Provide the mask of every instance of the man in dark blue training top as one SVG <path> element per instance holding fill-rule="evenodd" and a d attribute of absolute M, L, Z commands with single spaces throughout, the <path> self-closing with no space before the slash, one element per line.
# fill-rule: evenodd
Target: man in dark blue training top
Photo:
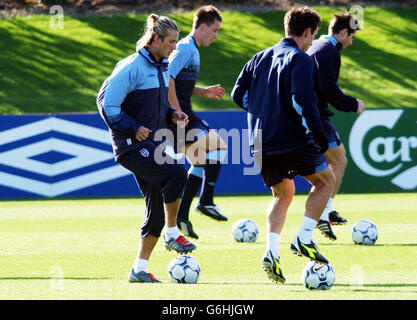
<path fill-rule="evenodd" d="M 336 236 L 332 230 L 331 225 L 340 225 L 344 224 L 348 221 L 339 215 L 338 212 L 333 209 L 332 202 L 340 187 L 342 180 L 343 174 L 347 164 L 346 151 L 341 141 L 338 133 L 336 129 L 329 119 L 334 113 L 328 109 L 328 104 L 341 111 L 348 112 L 355 112 L 359 115 L 365 108 L 364 103 L 360 100 L 344 94 L 337 84 L 340 72 L 341 62 L 340 51 L 351 45 L 359 26 L 357 19 L 351 13 L 341 13 L 334 16 L 329 26 L 328 35 L 323 35 L 317 40 L 313 41 L 312 45 L 307 52 L 312 58 L 316 66 L 316 83 L 315 87 L 318 99 L 318 106 L 324 132 L 329 142 L 329 148 L 324 154 L 335 176 L 335 183 L 328 202 L 320 218 L 317 228 L 327 237 L 332 240 L 336 240 Z"/>
<path fill-rule="evenodd" d="M 177 49 L 169 56 L 169 71 L 170 75 L 169 96 L 170 105 L 177 110 L 185 112 L 189 118 L 189 123 L 183 132 L 185 141 L 174 128 L 173 133 L 175 151 L 183 153 L 191 166 L 189 170 L 183 198 L 180 205 L 177 221 L 179 229 L 186 235 L 198 239 L 189 217 L 189 211 L 193 199 L 202 184 L 199 201 L 195 209 L 203 214 L 220 221 L 224 221 L 228 219 L 213 202 L 214 190 L 220 171 L 222 162 L 227 158 L 227 145 L 219 136 L 216 131 L 211 128 L 208 123 L 196 115 L 192 109 L 191 96 L 196 95 L 218 100 L 223 97 L 225 91 L 219 84 L 207 87 L 195 86 L 200 68 L 200 58 L 199 47 L 208 46 L 217 38 L 222 20 L 220 12 L 212 5 L 200 7 L 194 15 L 192 32 L 178 42 Z"/>
<path fill-rule="evenodd" d="M 285 282 L 280 263 L 278 244 L 288 208 L 292 201 L 295 190 L 293 178 L 298 174 L 304 177 L 313 185 L 307 198 L 305 213 L 298 233 L 290 246 L 293 253 L 304 256 L 321 263 L 325 264 L 329 261 L 319 253 L 317 245 L 312 240 L 313 231 L 328 200 L 334 183 L 334 177 L 323 155 L 329 144 L 323 132 L 314 87 L 314 63 L 306 53 L 318 31 L 321 18 L 315 11 L 305 7 L 288 11 L 285 16 L 284 23 L 286 37 L 275 45 L 256 54 L 243 68 L 232 92 L 232 98 L 237 104 L 248 112 L 249 139 L 265 185 L 272 189 L 273 199 L 267 210 L 267 247 L 262 260 L 262 265 L 268 277 L 274 281 Z"/>
<path fill-rule="evenodd" d="M 132 172 L 144 197 L 146 206 L 141 229 L 141 240 L 139 246 L 138 253 L 128 277 L 128 282 L 142 282 L 151 283 L 160 282 L 152 274 L 147 272 L 148 261 L 155 246 L 166 221 L 166 228 L 164 236 L 165 248 L 182 253 L 190 252 L 197 247 L 180 235 L 176 222 L 178 208 L 183 192 L 187 173 L 184 165 L 177 164 L 161 163 L 160 159 L 156 159 L 158 143 L 154 141 L 154 136 L 157 130 L 166 127 L 168 123 L 188 122 L 187 115 L 168 106 L 168 85 L 169 78 L 167 64 L 167 59 L 170 53 L 175 49 L 179 34 L 179 30 L 175 22 L 167 17 L 159 17 L 154 14 L 148 15 L 146 30 L 143 36 L 137 43 L 137 52 L 118 62 L 112 73 L 104 82 L 97 97 L 97 104 L 100 114 L 108 126 L 111 138 L 116 161 Z"/>

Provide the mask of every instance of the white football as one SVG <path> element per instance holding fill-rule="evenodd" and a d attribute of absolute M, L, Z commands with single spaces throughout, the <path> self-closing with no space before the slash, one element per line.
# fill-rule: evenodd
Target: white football
<path fill-rule="evenodd" d="M 372 221 L 368 220 L 360 220 L 356 222 L 352 228 L 352 239 L 355 244 L 364 245 L 373 245 L 376 241 L 378 237 L 378 231 L 377 227 Z"/>
<path fill-rule="evenodd" d="M 301 278 L 303 283 L 305 287 L 311 290 L 327 290 L 331 288 L 335 280 L 335 273 L 333 267 L 329 264 L 323 264 L 313 261 L 309 261 L 305 266 L 302 271 Z"/>
<path fill-rule="evenodd" d="M 200 265 L 196 259 L 190 256 L 186 255 L 178 256 L 171 261 L 168 266 L 168 276 L 170 280 L 174 283 L 195 283 L 198 281 L 201 271 Z"/>
<path fill-rule="evenodd" d="M 237 221 L 236 221 L 232 228 L 232 235 L 234 239 L 238 242 L 255 242 L 257 239 L 259 231 L 257 224 L 252 220 L 250 219 L 241 219 Z"/>

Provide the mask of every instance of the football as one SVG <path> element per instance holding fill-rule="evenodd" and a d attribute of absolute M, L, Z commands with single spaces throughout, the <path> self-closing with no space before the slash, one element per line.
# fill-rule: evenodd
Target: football
<path fill-rule="evenodd" d="M 170 280 L 174 283 L 196 283 L 198 280 L 200 275 L 201 269 L 200 265 L 196 259 L 190 256 L 186 255 L 178 256 L 171 261 L 168 266 L 168 276 Z"/>
<path fill-rule="evenodd" d="M 255 242 L 257 239 L 259 231 L 257 224 L 252 220 L 250 219 L 241 219 L 237 221 L 236 221 L 232 228 L 232 235 L 234 239 L 238 242 Z"/>
<path fill-rule="evenodd" d="M 364 245 L 373 245 L 376 241 L 378 237 L 378 231 L 377 227 L 372 221 L 368 220 L 360 220 L 356 222 L 352 228 L 352 239 L 355 244 Z"/>
<path fill-rule="evenodd" d="M 333 267 L 329 264 L 325 265 L 325 264 L 318 263 L 314 261 L 309 261 L 304 267 L 302 271 L 302 281 L 304 285 L 307 289 L 314 290 L 327 290 L 331 288 L 335 280 L 335 273 Z"/>

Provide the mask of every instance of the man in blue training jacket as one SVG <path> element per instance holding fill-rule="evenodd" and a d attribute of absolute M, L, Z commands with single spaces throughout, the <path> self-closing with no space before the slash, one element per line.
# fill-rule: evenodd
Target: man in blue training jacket
<path fill-rule="evenodd" d="M 175 164 L 174 161 L 161 163 L 157 151 L 159 143 L 153 139 L 158 129 L 166 128 L 167 124 L 181 122 L 188 123 L 188 116 L 182 112 L 172 109 L 168 103 L 168 90 L 169 78 L 167 64 L 167 59 L 170 53 L 175 49 L 179 34 L 179 30 L 175 22 L 167 17 L 159 17 L 152 13 L 147 19 L 146 31 L 137 44 L 137 52 L 118 62 L 112 73 L 104 82 L 97 97 L 97 104 L 100 114 L 109 128 L 115 159 L 121 165 L 132 172 L 143 195 L 146 206 L 141 229 L 141 239 L 137 255 L 133 267 L 128 275 L 128 282 L 138 282 L 155 283 L 160 281 L 147 271 L 148 262 L 166 221 L 166 228 L 164 236 L 165 247 L 169 250 L 174 250 L 181 254 L 193 251 L 197 247 L 179 234 L 176 222 L 178 208 L 183 192 L 187 173 L 184 165 Z"/>
<path fill-rule="evenodd" d="M 348 13 L 334 14 L 334 16 L 329 26 L 328 35 L 321 36 L 318 40 L 314 40 L 307 52 L 312 58 L 316 67 L 316 83 L 315 87 L 318 99 L 318 106 L 323 127 L 323 130 L 329 142 L 329 148 L 324 154 L 335 176 L 335 183 L 328 202 L 320 218 L 317 228 L 327 237 L 332 240 L 336 240 L 336 236 L 332 230 L 331 225 L 340 225 L 344 224 L 348 221 L 339 215 L 338 212 L 333 209 L 332 202 L 340 187 L 342 180 L 343 174 L 347 164 L 346 151 L 341 141 L 338 133 L 336 129 L 329 119 L 334 113 L 328 109 L 328 104 L 341 111 L 348 112 L 355 112 L 359 115 L 365 108 L 364 103 L 360 100 L 344 94 L 337 84 L 340 72 L 341 62 L 340 51 L 351 45 L 359 26 L 358 22 L 352 14 Z"/>
<path fill-rule="evenodd" d="M 261 262 L 267 275 L 272 281 L 285 282 L 280 263 L 278 246 L 287 211 L 295 192 L 293 177 L 298 174 L 307 179 L 313 186 L 307 198 L 305 214 L 302 220 L 300 229 L 290 246 L 294 254 L 305 256 L 325 265 L 329 261 L 321 254 L 312 239 L 313 232 L 330 195 L 334 182 L 334 177 L 323 155 L 329 144 L 323 132 L 314 87 L 314 63 L 306 53 L 318 31 L 321 18 L 315 11 L 305 7 L 288 11 L 284 17 L 285 37 L 274 46 L 257 53 L 243 68 L 232 92 L 232 97 L 236 104 L 248 112 L 249 139 L 265 185 L 272 189 L 273 199 L 267 210 L 267 247 Z"/>
<path fill-rule="evenodd" d="M 180 205 L 177 220 L 178 226 L 185 235 L 198 239 L 197 235 L 189 218 L 189 210 L 193 199 L 202 184 L 199 201 L 195 209 L 203 214 L 220 221 L 226 221 L 227 218 L 214 203 L 214 191 L 221 167 L 227 155 L 227 145 L 219 136 L 216 131 L 211 128 L 208 123 L 195 114 L 192 108 L 191 99 L 192 95 L 202 96 L 206 98 L 218 100 L 223 97 L 225 91 L 219 84 L 206 87 L 197 86 L 196 83 L 200 68 L 200 58 L 199 47 L 204 46 L 209 46 L 213 40 L 217 39 L 222 20 L 219 10 L 211 5 L 200 7 L 195 13 L 192 30 L 188 35 L 179 41 L 176 49 L 169 57 L 170 82 L 169 87 L 169 102 L 172 107 L 187 114 L 190 122 L 183 132 L 183 139 L 177 131 L 173 130 L 174 135 L 173 140 L 176 151 L 184 154 L 191 165 L 189 170 L 183 198 Z"/>

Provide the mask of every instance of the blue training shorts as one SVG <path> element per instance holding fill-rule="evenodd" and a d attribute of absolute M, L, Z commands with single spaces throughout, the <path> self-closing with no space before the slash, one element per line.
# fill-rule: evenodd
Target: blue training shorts
<path fill-rule="evenodd" d="M 261 173 L 265 186 L 269 188 L 283 181 L 284 178 L 293 179 L 296 175 L 307 176 L 321 171 L 327 168 L 328 164 L 325 158 L 320 152 L 320 148 L 314 143 L 312 142 L 287 153 L 274 154 L 271 152 L 262 152 L 262 159 L 255 155 L 256 162 L 261 169 Z"/>
<path fill-rule="evenodd" d="M 340 137 L 335 127 L 328 118 L 321 118 L 322 124 L 322 130 L 326 137 L 327 137 L 329 144 L 329 149 L 337 147 L 342 144 L 341 143 Z"/>

